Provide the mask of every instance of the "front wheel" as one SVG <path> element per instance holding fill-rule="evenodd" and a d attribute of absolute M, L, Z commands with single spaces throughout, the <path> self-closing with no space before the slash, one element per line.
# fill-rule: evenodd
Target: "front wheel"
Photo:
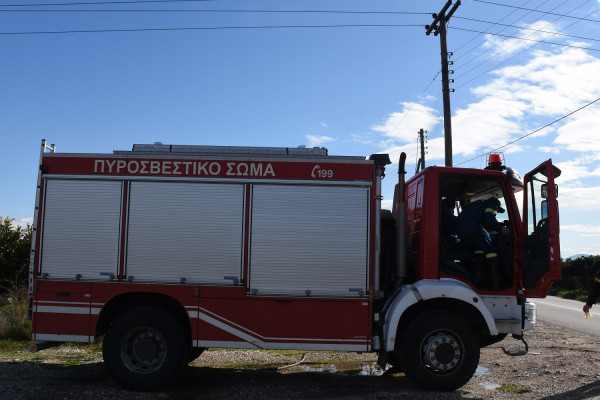
<path fill-rule="evenodd" d="M 429 311 L 418 316 L 406 327 L 401 336 L 399 345 L 400 355 L 406 376 L 423 388 L 429 390 L 450 391 L 461 387 L 471 379 L 478 365 L 480 353 L 478 337 L 473 332 L 473 328 L 462 318 L 453 312 L 437 311 Z"/>
<path fill-rule="evenodd" d="M 103 352 L 104 362 L 108 370 L 120 384 L 130 389 L 151 391 L 163 389 L 176 378 L 188 360 L 188 345 L 184 331 L 177 320 L 162 310 L 150 308 L 136 308 L 125 312 L 115 320 L 106 335 L 103 345 Z"/>
<path fill-rule="evenodd" d="M 197 359 L 206 349 L 204 348 L 190 347 L 189 351 L 188 352 L 188 361 L 187 359 L 188 364 L 191 363 Z"/>

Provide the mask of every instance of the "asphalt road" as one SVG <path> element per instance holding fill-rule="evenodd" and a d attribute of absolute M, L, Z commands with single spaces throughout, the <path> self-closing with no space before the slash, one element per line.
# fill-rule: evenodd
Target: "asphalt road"
<path fill-rule="evenodd" d="M 530 301 L 536 304 L 537 310 L 537 319 L 541 321 L 551 323 L 569 330 L 572 330 L 588 334 L 593 336 L 600 337 L 600 303 L 591 308 L 592 319 L 585 319 L 582 309 L 584 302 L 565 299 L 550 296 L 544 299 L 530 299 Z"/>

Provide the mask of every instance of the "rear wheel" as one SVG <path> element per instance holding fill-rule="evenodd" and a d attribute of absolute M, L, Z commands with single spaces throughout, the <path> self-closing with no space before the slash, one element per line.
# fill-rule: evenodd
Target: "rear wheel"
<path fill-rule="evenodd" d="M 473 375 L 478 365 L 480 353 L 478 337 L 473 333 L 474 329 L 463 319 L 458 315 L 452 312 L 436 311 L 430 311 L 420 315 L 413 320 L 402 333 L 400 345 L 400 354 L 405 373 L 412 381 L 427 390 L 433 390 L 448 391 L 457 389 L 467 383 Z"/>
<path fill-rule="evenodd" d="M 116 319 L 107 333 L 103 345 L 103 352 L 104 362 L 108 370 L 119 383 L 127 388 L 150 391 L 163 389 L 176 378 L 188 359 L 188 346 L 185 333 L 177 320 L 165 312 L 157 309 L 147 308 L 136 308 L 125 312 Z"/>

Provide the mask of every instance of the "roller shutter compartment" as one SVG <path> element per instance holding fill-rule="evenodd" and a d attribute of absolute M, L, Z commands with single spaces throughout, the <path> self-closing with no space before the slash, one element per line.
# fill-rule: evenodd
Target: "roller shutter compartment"
<path fill-rule="evenodd" d="M 361 187 L 272 185 L 253 185 L 250 260 L 250 292 L 256 294 L 327 295 L 355 297 L 366 293 L 368 284 L 368 264 L 369 188 Z"/>
<path fill-rule="evenodd" d="M 57 180 L 47 180 L 45 188 L 45 197 L 43 217 L 43 229 L 41 267 L 41 273 L 49 278 L 72 279 L 107 279 L 107 275 L 117 275 L 122 197 L 122 183 L 113 181 Z"/>
<path fill-rule="evenodd" d="M 154 281 L 177 282 L 183 281 L 189 283 L 233 284 L 235 280 L 241 281 L 244 195 L 243 185 L 228 184 L 166 182 L 131 182 L 126 275 L 135 281 Z"/>

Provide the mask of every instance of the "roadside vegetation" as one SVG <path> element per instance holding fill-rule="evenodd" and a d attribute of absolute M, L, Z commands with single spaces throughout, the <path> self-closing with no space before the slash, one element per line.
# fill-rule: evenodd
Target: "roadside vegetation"
<path fill-rule="evenodd" d="M 31 226 L 23 227 L 14 224 L 14 220 L 7 217 L 0 217 L 0 341 L 13 340 L 21 341 L 30 339 L 30 324 L 27 320 L 27 291 L 32 230 Z"/>
<path fill-rule="evenodd" d="M 554 283 L 550 291 L 550 295 L 570 299 L 586 302 L 587 294 L 589 289 L 593 283 L 597 272 L 600 268 L 600 256 L 595 256 L 584 256 L 573 259 L 569 259 L 563 260 L 562 269 L 562 280 Z"/>

